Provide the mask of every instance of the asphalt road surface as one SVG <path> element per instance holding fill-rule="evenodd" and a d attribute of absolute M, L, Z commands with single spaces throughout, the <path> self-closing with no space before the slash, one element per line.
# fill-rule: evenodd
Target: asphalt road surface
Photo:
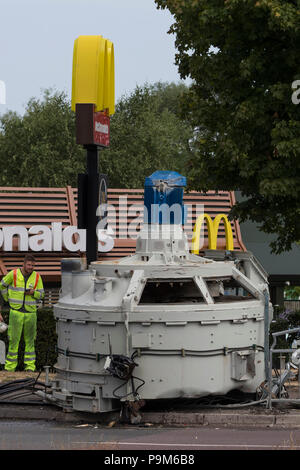
<path fill-rule="evenodd" d="M 240 429 L 197 427 L 169 428 L 161 427 L 111 427 L 96 425 L 85 425 L 65 424 L 43 421 L 8 421 L 0 420 L 0 450 L 106 450 L 111 451 L 128 450 L 150 450 L 160 452 L 164 450 L 172 451 L 177 450 L 186 451 L 213 450 L 300 450 L 300 429 L 274 429 L 270 428 L 262 429 Z"/>

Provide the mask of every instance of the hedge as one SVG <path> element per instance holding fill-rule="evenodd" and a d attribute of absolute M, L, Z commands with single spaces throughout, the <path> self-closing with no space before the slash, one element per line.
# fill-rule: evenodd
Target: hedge
<path fill-rule="evenodd" d="M 36 368 L 38 371 L 43 370 L 44 366 L 48 364 L 52 370 L 57 358 L 56 348 L 57 344 L 56 323 L 53 313 L 53 308 L 38 308 L 37 319 L 37 336 L 35 344 L 36 356 Z M 20 341 L 18 363 L 16 370 L 24 370 L 24 363 L 23 359 L 24 355 L 24 340 L 23 333 Z M 4 341 L 6 348 L 6 353 L 8 349 L 8 337 L 7 332 L 0 334 L 0 340 Z M 3 308 L 2 314 L 4 320 L 8 325 L 9 317 L 9 309 Z"/>

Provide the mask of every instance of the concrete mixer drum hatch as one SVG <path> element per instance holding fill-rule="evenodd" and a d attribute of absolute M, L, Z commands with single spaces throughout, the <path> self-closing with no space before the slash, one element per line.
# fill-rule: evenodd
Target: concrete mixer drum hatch
<path fill-rule="evenodd" d="M 139 304 L 181 303 L 193 303 L 198 302 L 204 303 L 205 301 L 202 294 L 193 279 L 171 279 L 167 280 L 155 279 L 157 280 L 151 279 L 146 282 L 144 290 L 143 290 Z"/>
<path fill-rule="evenodd" d="M 204 290 L 204 295 L 200 287 L 193 279 L 168 279 L 170 280 L 151 279 L 147 280 L 144 290 L 143 290 L 139 304 L 172 303 L 205 303 L 204 296 L 208 297 L 207 290 L 214 302 L 228 302 L 254 299 L 254 296 L 239 283 L 233 277 L 222 279 L 202 279 Z"/>

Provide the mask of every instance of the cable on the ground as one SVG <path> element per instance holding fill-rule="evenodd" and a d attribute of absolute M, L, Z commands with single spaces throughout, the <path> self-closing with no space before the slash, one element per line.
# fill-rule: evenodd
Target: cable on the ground
<path fill-rule="evenodd" d="M 249 402 L 232 404 L 224 405 L 219 404 L 211 405 L 204 405 L 201 407 L 206 408 L 223 408 L 227 409 L 232 408 L 237 408 L 251 406 L 266 403 L 267 401 L 267 399 L 263 399 L 261 400 L 253 401 Z"/>
<path fill-rule="evenodd" d="M 32 395 L 36 391 L 42 389 L 39 387 L 49 387 L 45 383 L 38 381 L 34 379 L 26 379 L 22 381 L 18 380 L 3 384 L 0 385 L 0 404 L 5 399 L 11 398 L 9 399 L 15 400 L 17 396 L 27 395 Z M 20 395 L 19 393 L 16 397 L 16 393 L 22 391 L 26 391 Z"/>
<path fill-rule="evenodd" d="M 0 396 L 5 398 L 0 398 L 0 404 L 9 403 L 11 400 L 14 404 L 22 402 L 14 401 L 18 398 L 24 396 L 34 395 L 36 391 L 41 390 L 41 386 L 46 394 L 47 388 L 52 388 L 44 382 L 39 381 L 39 378 L 42 372 L 42 368 L 35 378 L 27 378 L 19 379 L 1 384 L 0 385 Z M 45 364 L 47 364 L 49 352 L 51 348 L 50 346 L 46 352 Z M 28 390 L 23 393 L 16 395 L 13 394 L 23 389 Z M 39 402 L 40 404 L 44 402 Z M 10 398 L 10 400 L 7 399 Z"/>

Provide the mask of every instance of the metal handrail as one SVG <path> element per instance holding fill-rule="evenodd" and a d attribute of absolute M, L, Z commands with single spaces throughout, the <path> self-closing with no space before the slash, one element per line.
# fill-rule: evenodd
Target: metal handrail
<path fill-rule="evenodd" d="M 272 367 L 273 369 L 272 361 L 273 353 L 276 352 L 285 352 L 289 353 L 290 352 L 294 352 L 294 348 L 286 349 L 274 349 L 275 346 L 277 341 L 277 337 L 282 335 L 300 332 L 300 327 L 295 328 L 272 333 L 273 338 L 273 342 L 271 347 L 270 350 L 269 365 L 268 382 L 268 400 L 267 405 L 270 410 L 272 407 L 272 401 L 280 401 L 277 399 L 272 399 Z M 300 399 L 293 399 L 292 402 L 299 401 L 300 403 Z M 285 401 L 289 401 L 287 400 L 285 399 Z"/>

